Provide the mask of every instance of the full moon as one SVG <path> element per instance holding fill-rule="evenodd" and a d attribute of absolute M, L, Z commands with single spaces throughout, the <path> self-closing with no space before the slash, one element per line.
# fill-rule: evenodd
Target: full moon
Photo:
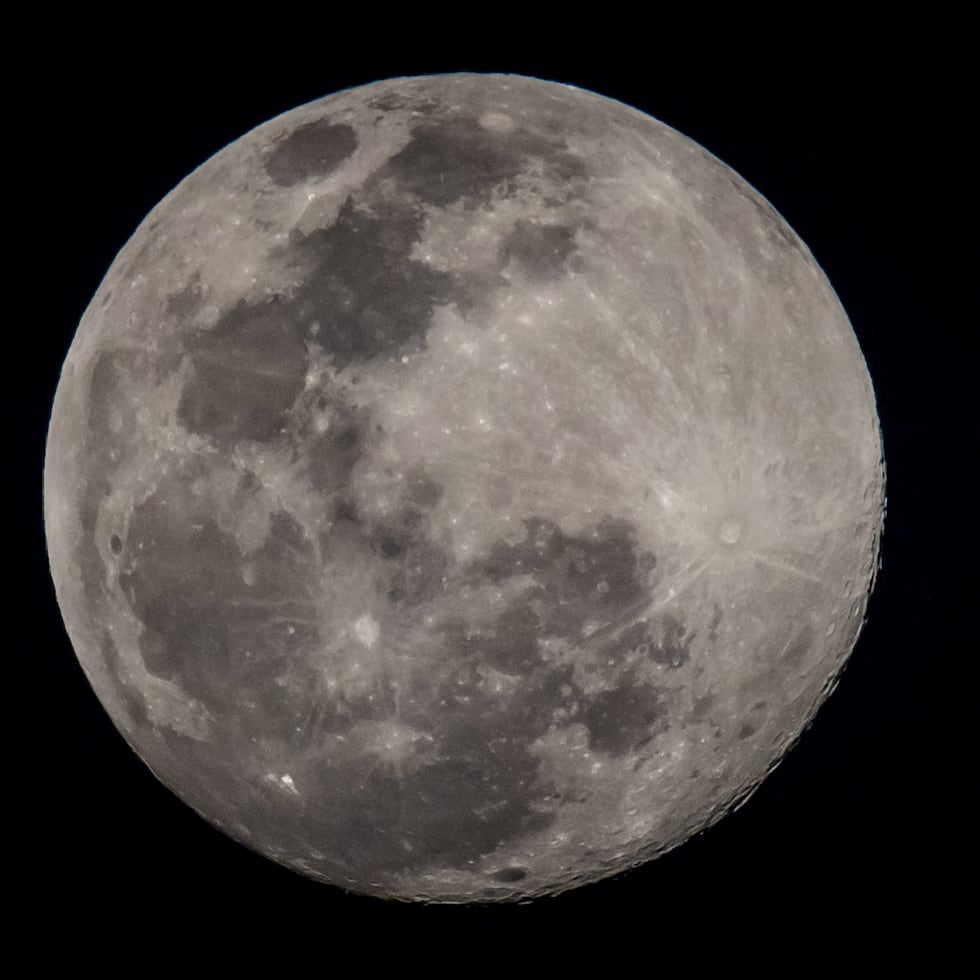
<path fill-rule="evenodd" d="M 884 499 L 883 455 L 872 387 L 855 335 L 830 285 L 805 245 L 759 193 L 702 147 L 638 110 L 578 88 L 521 76 L 455 74 L 392 79 L 331 95 L 270 120 L 221 150 L 164 197 L 118 254 L 76 330 L 55 395 L 45 455 L 44 512 L 50 563 L 60 609 L 81 666 L 116 727 L 159 779 L 214 826 L 281 865 L 348 890 L 390 898 L 454 902 L 512 900 L 559 892 L 625 870 L 679 845 L 746 799 L 810 723 L 855 645 L 875 577 Z"/>

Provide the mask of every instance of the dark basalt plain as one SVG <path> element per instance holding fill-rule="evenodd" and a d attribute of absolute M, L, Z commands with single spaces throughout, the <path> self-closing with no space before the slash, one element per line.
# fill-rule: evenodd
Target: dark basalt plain
<path fill-rule="evenodd" d="M 577 646 L 587 619 L 615 620 L 642 596 L 654 557 L 637 551 L 629 524 L 607 517 L 585 535 L 566 535 L 551 518 L 529 519 L 521 542 L 498 541 L 486 558 L 454 570 L 450 557 L 426 536 L 424 517 L 443 493 L 438 484 L 417 473 L 406 482 L 403 506 L 388 527 L 373 526 L 350 514 L 334 526 L 345 551 L 379 563 L 390 601 L 398 608 L 417 606 L 462 583 L 505 582 L 532 574 L 535 583 L 490 620 L 478 624 L 450 616 L 432 631 L 433 651 L 443 677 L 434 681 L 424 658 L 399 693 L 390 684 L 358 699 L 325 701 L 317 693 L 312 664 L 302 653 L 317 642 L 308 582 L 315 558 L 289 515 L 276 515 L 265 543 L 250 559 L 251 585 L 243 582 L 241 553 L 233 538 L 202 513 L 185 475 L 167 482 L 134 512 L 121 564 L 120 585 L 145 629 L 141 641 L 141 658 L 151 674 L 174 683 L 202 704 L 215 723 L 210 738 L 216 757 L 235 755 L 242 740 L 278 738 L 300 752 L 328 733 L 344 735 L 364 723 L 397 717 L 430 740 L 429 762 L 407 777 L 353 759 L 304 771 L 302 800 L 243 790 L 238 778 L 200 757 L 216 790 L 239 811 L 251 834 L 283 833 L 322 855 L 318 860 L 346 878 L 372 880 L 437 864 L 462 868 L 508 841 L 549 826 L 561 801 L 539 774 L 539 760 L 530 747 L 559 718 L 586 726 L 590 747 L 614 757 L 638 748 L 665 726 L 666 716 L 656 689 L 636 677 L 637 655 L 670 664 L 687 656 L 682 627 L 667 616 L 663 643 L 653 644 L 643 623 L 598 646 L 599 661 L 635 665 L 621 673 L 615 686 L 596 694 L 582 692 L 570 667 L 550 664 L 540 655 L 540 638 Z M 487 667 L 520 679 L 514 696 L 505 702 L 488 692 L 483 671 Z M 147 721 L 138 691 L 129 691 L 136 720 Z M 320 542 L 328 562 L 335 542 L 332 533 Z"/>
<path fill-rule="evenodd" d="M 705 372 L 726 420 L 766 416 L 754 354 L 741 382 L 732 297 L 708 294 L 737 255 L 775 297 L 780 330 L 795 315 L 796 289 L 813 288 L 809 258 L 758 195 L 715 174 L 718 162 L 621 106 L 529 79 L 475 83 L 457 75 L 447 89 L 415 79 L 303 114 L 227 151 L 240 169 L 242 213 L 165 280 L 160 241 L 185 243 L 208 233 L 208 220 L 186 217 L 210 191 L 208 164 L 194 191 L 152 219 L 93 305 L 110 336 L 68 380 L 52 428 L 45 500 L 71 530 L 51 564 L 78 654 L 117 724 L 151 768 L 199 812 L 256 850 L 312 876 L 371 894 L 453 900 L 512 898 L 558 890 L 677 844 L 763 775 L 777 746 L 776 711 L 797 731 L 818 695 L 808 675 L 824 648 L 805 614 L 766 633 L 766 612 L 828 572 L 797 570 L 780 545 L 757 599 L 705 571 L 725 493 L 741 507 L 739 481 L 690 464 L 710 416 L 683 385 Z M 634 200 L 605 228 L 600 211 L 619 157 L 609 143 L 662 177 L 661 196 L 686 193 L 687 166 L 712 188 L 734 186 L 736 204 L 760 228 L 747 230 L 720 206 L 717 229 L 692 206 L 671 210 L 631 172 Z M 793 435 L 795 404 L 759 459 L 772 488 Z M 661 776 L 687 809 L 645 825 Z M 751 609 L 752 651 L 741 651 L 736 598 Z M 138 301 L 124 298 L 152 265 L 162 284 Z M 769 330 L 765 304 L 729 283 L 748 312 Z M 523 373 L 510 407 L 493 401 L 513 371 Z M 231 288 L 208 265 L 209 249 L 224 255 Z M 792 518 L 816 523 L 803 496 L 793 496 Z M 482 520 L 489 529 L 472 553 L 463 546 Z M 695 349 L 710 367 L 668 361 Z M 677 494 L 653 492 L 676 476 L 689 481 Z M 799 675 L 811 686 L 802 694 L 779 686 Z M 640 470 L 630 500 L 616 487 Z M 514 357 L 502 345 L 523 329 Z"/>
<path fill-rule="evenodd" d="M 311 177 L 328 175 L 353 154 L 358 145 L 357 132 L 349 125 L 332 123 L 323 118 L 298 127 L 278 144 L 265 162 L 265 169 L 276 184 L 289 187 L 298 184 Z"/>

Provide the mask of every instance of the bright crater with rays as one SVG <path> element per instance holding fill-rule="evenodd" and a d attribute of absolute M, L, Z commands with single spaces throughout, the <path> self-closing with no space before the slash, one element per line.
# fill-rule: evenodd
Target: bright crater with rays
<path fill-rule="evenodd" d="M 722 163 L 673 130 L 626 106 L 575 88 L 514 76 L 447 75 L 380 82 L 304 105 L 241 137 L 195 171 L 154 209 L 120 253 L 86 312 L 66 360 L 51 419 L 45 467 L 45 520 L 60 609 L 81 664 L 114 723 L 155 774 L 208 820 L 258 852 L 312 877 L 367 894 L 438 901 L 511 900 L 565 890 L 657 856 L 717 820 L 756 787 L 813 718 L 855 643 L 874 576 L 883 502 L 881 447 L 871 383 L 849 322 L 810 252 L 762 197 Z"/>

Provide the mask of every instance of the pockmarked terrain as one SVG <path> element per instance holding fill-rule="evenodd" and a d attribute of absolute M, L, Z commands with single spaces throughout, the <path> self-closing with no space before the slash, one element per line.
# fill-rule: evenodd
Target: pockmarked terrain
<path fill-rule="evenodd" d="M 881 445 L 871 383 L 847 317 L 809 251 L 759 194 L 701 147 L 637 110 L 579 89 L 517 76 L 452 75 L 390 80 L 326 97 L 261 125 L 208 160 L 158 205 L 119 254 L 85 314 L 66 359 L 52 414 L 45 466 L 45 520 L 57 597 L 78 658 L 113 722 L 156 775 L 209 821 L 261 853 L 310 876 L 362 893 L 444 901 L 513 899 L 560 891 L 655 857 L 718 819 L 757 786 L 811 720 L 855 644 L 874 577 L 883 505 Z"/>

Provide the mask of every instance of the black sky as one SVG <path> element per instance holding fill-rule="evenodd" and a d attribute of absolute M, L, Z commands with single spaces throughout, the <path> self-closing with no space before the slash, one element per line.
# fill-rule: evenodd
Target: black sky
<path fill-rule="evenodd" d="M 7 807 L 18 830 L 8 835 L 6 885 L 15 902 L 14 941 L 38 967 L 55 955 L 108 976 L 197 975 L 306 974 L 453 977 L 512 976 L 794 976 L 960 975 L 955 957 L 977 958 L 970 925 L 976 920 L 976 699 L 969 682 L 977 644 L 966 623 L 973 584 L 975 418 L 967 346 L 976 328 L 976 159 L 968 151 L 976 89 L 964 21 L 941 16 L 860 30 L 847 19 L 800 23 L 718 23 L 698 11 L 686 25 L 624 22 L 620 14 L 562 27 L 517 8 L 408 16 L 395 25 L 378 11 L 340 20 L 270 7 L 259 18 L 230 10 L 222 17 L 164 9 L 139 21 L 108 15 L 74 25 L 37 15 L 8 36 L 8 243 L 14 251 L 3 390 L 16 451 L 5 481 L 7 520 L 14 529 L 8 703 Z M 222 837 L 158 784 L 116 733 L 84 680 L 62 628 L 47 570 L 40 516 L 40 478 L 45 429 L 58 371 L 76 324 L 113 258 L 148 210 L 193 168 L 234 138 L 275 114 L 338 89 L 390 76 L 457 70 L 518 72 L 578 85 L 635 105 L 702 143 L 762 192 L 808 244 L 847 309 L 874 379 L 885 439 L 889 506 L 880 577 L 865 631 L 839 687 L 797 747 L 744 808 L 679 850 L 639 870 L 552 900 L 504 908 L 413 907 L 350 896 L 285 871 Z"/>

